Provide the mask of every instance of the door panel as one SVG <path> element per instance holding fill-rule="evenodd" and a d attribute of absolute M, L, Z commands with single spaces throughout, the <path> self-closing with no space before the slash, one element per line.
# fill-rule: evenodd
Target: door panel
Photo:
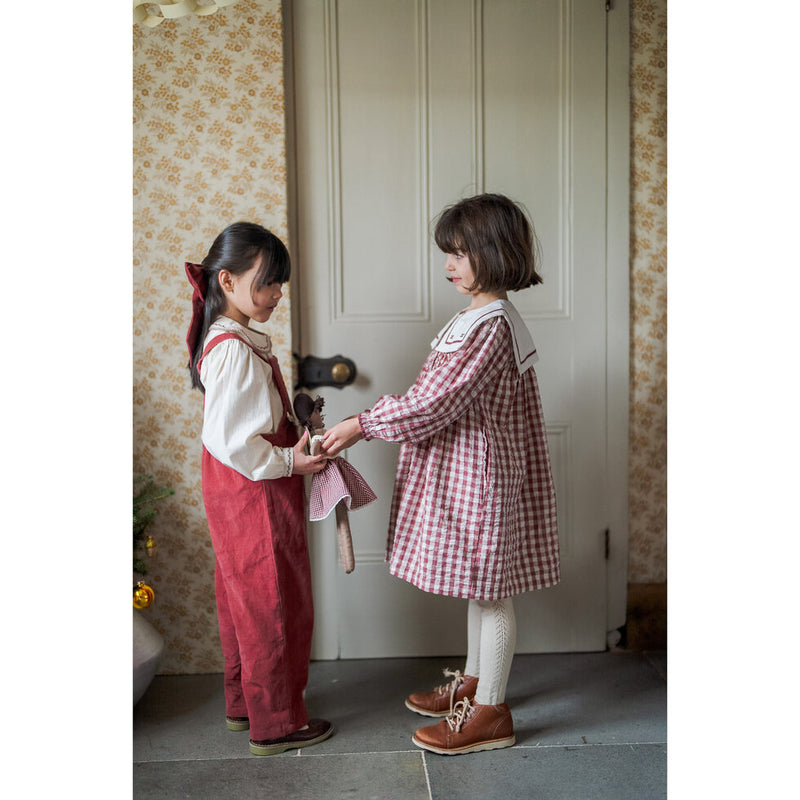
<path fill-rule="evenodd" d="M 605 10 L 601 2 L 414 0 L 299 0 L 291 4 L 295 195 L 292 250 L 299 288 L 300 350 L 322 357 L 340 353 L 355 360 L 360 376 L 349 388 L 321 390 L 328 425 L 372 405 L 381 394 L 406 392 L 428 352 L 431 340 L 452 314 L 467 305 L 444 278 L 444 257 L 431 241 L 432 219 L 446 205 L 480 191 L 500 191 L 522 202 L 531 213 L 541 242 L 543 285 L 511 296 L 531 329 L 542 359 L 537 366 L 558 497 L 563 581 L 558 587 L 517 597 L 518 652 L 600 650 L 606 646 L 605 530 L 608 526 L 606 344 Z M 334 521 L 329 519 L 310 527 L 317 613 L 314 658 L 446 655 L 466 652 L 466 601 L 428 595 L 389 575 L 383 556 L 398 445 L 376 441 L 357 445 L 347 455 L 377 493 L 379 501 L 350 515 L 356 556 L 356 571 L 346 576 L 338 564 Z"/>

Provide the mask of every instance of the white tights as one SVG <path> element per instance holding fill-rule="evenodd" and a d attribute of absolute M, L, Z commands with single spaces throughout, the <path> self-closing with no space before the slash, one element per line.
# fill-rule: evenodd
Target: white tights
<path fill-rule="evenodd" d="M 511 598 L 492 601 L 468 600 L 468 644 L 467 658 L 464 674 L 479 678 L 475 699 L 475 703 L 494 705 L 504 703 L 507 684 L 516 642 L 516 622 Z"/>

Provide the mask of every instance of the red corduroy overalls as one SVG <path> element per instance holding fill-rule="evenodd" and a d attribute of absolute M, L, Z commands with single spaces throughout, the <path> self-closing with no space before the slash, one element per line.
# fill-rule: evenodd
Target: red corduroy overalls
<path fill-rule="evenodd" d="M 202 457 L 203 496 L 215 557 L 215 581 L 219 628 L 225 666 L 224 683 L 227 715 L 250 719 L 250 739 L 261 740 L 282 737 L 304 726 L 309 720 L 303 697 L 308 676 L 313 620 L 313 606 L 310 567 L 306 533 L 303 478 L 299 475 L 276 479 L 253 481 L 217 460 L 203 446 Z M 298 441 L 297 431 L 289 418 L 291 406 L 276 358 L 268 359 L 286 411 L 275 435 L 263 435 L 273 445 L 292 448 Z M 202 356 L 225 339 L 235 338 L 251 346 L 237 334 L 227 333 L 211 339 Z"/>

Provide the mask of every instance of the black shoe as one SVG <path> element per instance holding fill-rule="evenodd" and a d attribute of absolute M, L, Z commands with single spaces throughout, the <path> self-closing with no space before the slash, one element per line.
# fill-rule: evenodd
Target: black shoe
<path fill-rule="evenodd" d="M 249 717 L 236 717 L 226 716 L 226 727 L 232 731 L 243 731 L 249 729 Z"/>
<path fill-rule="evenodd" d="M 250 740 L 250 752 L 255 755 L 275 755 L 293 749 L 303 748 L 323 741 L 331 736 L 333 732 L 333 727 L 331 723 L 325 720 L 317 719 L 311 719 L 306 728 L 297 731 L 284 737 L 258 741 Z"/>

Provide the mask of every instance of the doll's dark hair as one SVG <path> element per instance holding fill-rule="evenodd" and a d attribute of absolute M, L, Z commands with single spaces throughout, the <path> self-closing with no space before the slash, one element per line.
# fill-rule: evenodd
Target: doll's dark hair
<path fill-rule="evenodd" d="M 251 288 L 254 293 L 263 287 L 275 283 L 284 283 L 289 280 L 291 268 L 289 253 L 283 242 L 269 230 L 257 224 L 248 222 L 236 222 L 224 229 L 215 239 L 201 264 L 207 281 L 207 285 L 202 326 L 195 350 L 190 361 L 189 368 L 193 387 L 205 391 L 200 378 L 198 364 L 203 352 L 204 340 L 212 323 L 223 313 L 227 305 L 219 280 L 219 273 L 225 269 L 235 276 L 249 271 L 260 256 L 260 268 L 254 278 Z"/>
<path fill-rule="evenodd" d="M 532 222 L 521 206 L 502 194 L 484 193 L 463 200 L 443 210 L 436 221 L 434 236 L 437 246 L 445 253 L 462 253 L 468 256 L 475 276 L 475 284 L 467 290 L 486 292 L 517 291 L 543 282 L 537 268 L 540 260 L 539 245 Z"/>

